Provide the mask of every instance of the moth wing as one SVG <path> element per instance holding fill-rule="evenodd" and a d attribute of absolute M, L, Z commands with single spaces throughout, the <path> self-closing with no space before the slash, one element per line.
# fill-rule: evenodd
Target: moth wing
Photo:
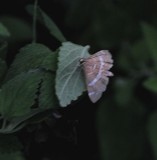
<path fill-rule="evenodd" d="M 104 91 L 106 90 L 108 82 L 109 82 L 109 78 L 107 77 L 103 77 L 105 78 L 100 78 L 96 83 L 96 84 L 92 86 L 88 86 L 87 88 L 88 92 L 88 95 L 91 101 L 94 103 L 100 99 Z"/>
<path fill-rule="evenodd" d="M 104 60 L 104 62 L 111 63 L 113 63 L 113 61 L 111 53 L 107 50 L 103 50 L 99 51 L 89 57 L 92 58 L 90 59 L 95 58 L 101 56 Z"/>
<path fill-rule="evenodd" d="M 98 71 L 100 67 L 98 63 L 97 57 L 95 58 L 90 58 L 86 59 L 84 63 L 83 64 L 83 68 L 85 76 L 86 83 L 87 87 L 89 83 L 94 79 L 95 79 L 96 75 L 97 77 Z"/>
<path fill-rule="evenodd" d="M 101 74 L 98 78 L 97 75 L 98 75 L 100 68 L 100 66 L 98 62 L 98 57 L 94 57 L 96 58 L 88 59 L 83 65 L 85 75 L 86 83 L 88 94 L 89 97 L 93 103 L 94 103 L 101 97 L 103 92 L 106 90 L 106 86 L 107 86 L 109 80 L 107 76 L 105 76 L 104 72 L 102 76 Z M 97 81 L 95 83 L 91 84 L 96 77 L 97 77 Z"/>
<path fill-rule="evenodd" d="M 86 79 L 86 83 L 89 97 L 94 104 L 102 95 L 102 94 L 106 89 L 107 85 L 109 81 L 108 75 L 109 76 L 113 76 L 112 72 L 107 71 L 113 66 L 113 62 L 111 54 L 106 50 L 102 50 L 87 58 L 83 65 L 85 75 Z"/>
<path fill-rule="evenodd" d="M 101 98 L 102 94 L 102 92 L 95 92 L 95 93 L 91 95 L 89 92 L 88 95 L 90 99 L 93 103 L 95 103 Z"/>

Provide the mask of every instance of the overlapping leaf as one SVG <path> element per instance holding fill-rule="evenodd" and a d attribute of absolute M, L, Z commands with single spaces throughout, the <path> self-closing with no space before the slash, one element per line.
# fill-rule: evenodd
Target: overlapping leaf
<path fill-rule="evenodd" d="M 10 79 L 19 74 L 22 72 L 26 72 L 31 69 L 38 68 L 44 68 L 48 70 L 54 71 L 56 68 L 56 64 L 55 59 L 56 61 L 56 55 L 47 47 L 41 44 L 29 44 L 21 49 L 19 55 L 18 53 L 13 63 L 10 68 L 6 77 L 6 80 Z"/>
<path fill-rule="evenodd" d="M 58 66 L 56 78 L 56 93 L 57 95 L 61 106 L 65 107 L 66 106 L 73 100 L 76 100 L 78 96 L 82 95 L 81 94 L 85 89 L 84 78 L 83 76 L 81 67 L 79 63 L 80 58 L 86 57 L 90 54 L 88 52 L 89 46 L 85 46 L 85 47 L 69 42 L 64 42 L 60 49 L 58 61 Z"/>
<path fill-rule="evenodd" d="M 11 117 L 21 116 L 25 115 L 31 112 L 31 108 L 35 101 L 37 89 L 42 78 L 42 73 L 41 73 L 37 71 L 33 71 L 31 72 L 25 73 L 19 74 L 21 75 L 16 76 L 10 80 L 5 83 L 2 87 L 1 91 L 0 92 L 0 112 L 3 118 L 8 119 L 13 118 Z"/>
<path fill-rule="evenodd" d="M 55 89 L 55 76 L 50 73 L 46 73 L 45 75 L 44 73 L 43 81 L 41 85 L 39 99 L 39 107 L 43 109 L 56 108 L 57 106 L 56 100 Z"/>

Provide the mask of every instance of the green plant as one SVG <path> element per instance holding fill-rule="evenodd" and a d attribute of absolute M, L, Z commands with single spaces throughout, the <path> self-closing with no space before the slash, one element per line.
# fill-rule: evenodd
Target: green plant
<path fill-rule="evenodd" d="M 65 107 L 70 104 L 72 100 L 76 100 L 82 93 L 85 89 L 84 81 L 81 69 L 79 65 L 79 59 L 84 57 L 88 55 L 88 50 L 89 46 L 84 47 L 80 45 L 75 44 L 71 42 L 67 42 L 63 35 L 55 24 L 44 11 L 42 11 L 35 3 L 35 7 L 31 5 L 27 6 L 27 11 L 34 16 L 33 31 L 33 38 L 32 43 L 28 44 L 21 48 L 19 52 L 14 59 L 11 65 L 8 68 L 5 61 L 7 45 L 7 42 L 10 36 L 11 36 L 7 28 L 2 24 L 0 24 L 0 37 L 1 43 L 0 50 L 1 60 L 0 58 L 1 68 L 0 75 L 1 79 L 0 104 L 1 125 L 0 129 L 0 133 L 3 134 L 13 133 L 18 131 L 28 124 L 35 122 L 39 122 L 47 118 L 47 116 L 52 114 L 54 111 L 60 107 Z M 36 34 L 36 18 L 49 30 L 51 35 L 55 37 L 61 44 L 59 48 L 53 51 L 43 44 L 37 43 Z M 13 156 L 11 151 L 8 155 L 2 154 L 3 159 L 7 159 L 7 156 L 10 157 L 14 156 L 16 160 L 16 156 L 20 159 L 22 159 L 21 155 L 19 155 L 18 149 Z M 56 95 L 58 96 L 58 101 L 56 96 Z"/>
<path fill-rule="evenodd" d="M 37 0 L 34 5 L 28 5 L 26 9 L 29 14 L 33 17 L 33 29 L 21 19 L 10 17 L 0 17 L 0 87 L 0 160 L 15 159 L 22 160 L 26 158 L 22 151 L 31 150 L 31 141 L 38 144 L 49 141 L 46 139 L 50 133 L 54 142 L 56 138 L 60 145 L 56 151 L 57 145 L 49 152 L 49 146 L 45 147 L 48 153 L 52 152 L 55 153 L 62 148 L 60 152 L 66 150 L 67 144 L 62 146 L 59 140 L 64 141 L 65 139 L 77 144 L 77 131 L 76 126 L 79 121 L 73 112 L 71 121 L 71 117 L 63 117 L 62 124 L 53 125 L 63 116 L 62 112 L 67 112 L 78 105 L 81 109 L 80 116 L 85 118 L 81 121 L 90 127 L 91 117 L 92 111 L 95 112 L 94 120 L 99 149 L 97 157 L 104 160 L 139 160 L 147 159 L 152 160 L 157 158 L 157 129 L 156 124 L 157 120 L 156 109 L 156 105 L 157 79 L 156 75 L 157 63 L 157 31 L 155 23 L 150 24 L 145 22 L 141 23 L 141 12 L 144 13 L 146 6 L 141 1 L 135 2 L 129 1 L 127 5 L 126 0 L 120 0 L 115 2 L 108 0 L 101 1 L 101 5 L 95 1 L 90 1 L 90 6 L 88 0 L 78 0 L 69 2 L 70 6 L 68 12 L 66 21 L 67 25 L 76 27 L 79 26 L 83 27 L 87 25 L 78 40 L 80 44 L 76 44 L 67 40 L 62 33 L 48 15 L 37 5 Z M 114 67 L 113 70 L 115 75 L 111 80 L 109 88 L 96 105 L 90 103 L 83 94 L 86 90 L 83 73 L 79 63 L 79 59 L 89 55 L 89 45 L 83 46 L 80 42 L 87 42 L 92 46 L 91 50 L 98 48 L 113 50 Z M 37 20 L 46 28 L 49 33 L 48 35 L 54 38 L 59 47 L 52 47 L 44 43 L 39 43 L 38 36 L 38 29 Z M 10 44 L 14 45 L 28 39 L 32 41 L 26 43 L 12 59 L 11 66 L 7 60 Z M 34 137 L 29 139 L 21 137 L 21 130 Z M 15 24 L 11 29 L 11 25 L 7 25 L 8 22 Z M 67 159 L 64 156 L 56 159 Z M 85 150 L 93 143 L 88 141 L 89 145 Z M 85 134 L 85 127 L 81 133 Z M 147 13 L 150 18 L 151 12 Z M 74 148 L 72 143 L 71 151 Z M 94 131 L 89 130 L 90 134 Z M 94 157 L 89 149 L 91 156 Z M 72 154 L 73 150 L 68 153 Z M 134 14 L 131 10 L 135 10 Z M 80 5 L 82 10 L 80 11 Z"/>

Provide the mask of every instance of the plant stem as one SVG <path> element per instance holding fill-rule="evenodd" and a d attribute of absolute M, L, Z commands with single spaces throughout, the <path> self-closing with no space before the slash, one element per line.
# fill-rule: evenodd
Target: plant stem
<path fill-rule="evenodd" d="M 33 20 L 33 38 L 32 43 L 36 43 L 36 37 L 37 39 L 36 30 L 36 26 L 37 12 L 37 8 L 38 0 L 35 0 L 34 3 L 34 7 Z"/>

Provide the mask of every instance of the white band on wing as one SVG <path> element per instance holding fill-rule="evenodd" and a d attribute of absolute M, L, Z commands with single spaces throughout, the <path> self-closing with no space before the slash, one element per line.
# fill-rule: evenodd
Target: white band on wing
<path fill-rule="evenodd" d="M 101 77 L 103 67 L 105 63 L 104 62 L 102 57 L 100 56 L 99 55 L 100 65 L 99 71 L 95 79 L 91 81 L 88 85 L 88 86 L 92 86 L 95 85 L 95 84 Z"/>

